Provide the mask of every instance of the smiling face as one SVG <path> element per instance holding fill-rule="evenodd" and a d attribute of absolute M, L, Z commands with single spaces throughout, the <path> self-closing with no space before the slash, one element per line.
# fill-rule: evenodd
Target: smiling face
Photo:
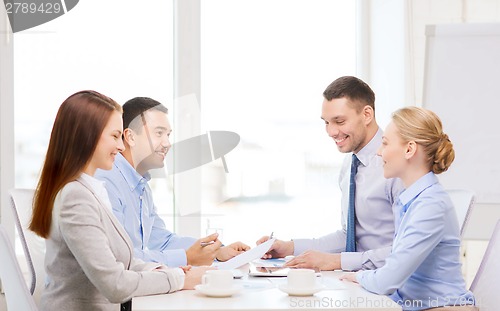
<path fill-rule="evenodd" d="M 387 127 L 382 140 L 382 144 L 378 150 L 377 154 L 382 157 L 383 162 L 384 176 L 386 178 L 393 178 L 397 177 L 401 178 L 409 166 L 408 155 L 408 143 L 403 140 L 395 124 L 392 121 Z"/>
<path fill-rule="evenodd" d="M 150 110 L 143 113 L 144 119 L 140 116 L 137 118 L 141 118 L 142 128 L 139 133 L 135 133 L 135 136 L 133 150 L 134 163 L 136 164 L 136 170 L 143 176 L 148 170 L 164 167 L 164 161 L 167 153 L 171 146 L 169 137 L 172 130 L 166 113 L 158 110 Z"/>
<path fill-rule="evenodd" d="M 84 170 L 86 174 L 93 176 L 96 170 L 96 169 L 111 170 L 116 156 L 118 152 L 122 152 L 125 148 L 122 139 L 122 131 L 123 125 L 121 112 L 113 111 L 101 135 L 94 152 L 89 162 Z"/>
<path fill-rule="evenodd" d="M 368 127 L 373 118 L 373 109 L 367 105 L 358 112 L 348 98 L 342 98 L 335 98 L 330 101 L 325 99 L 323 102 L 321 118 L 325 121 L 326 129 L 329 136 L 333 138 L 339 151 L 343 153 L 347 153 L 351 152 L 356 153 L 362 149 L 371 139 L 368 131 Z"/>

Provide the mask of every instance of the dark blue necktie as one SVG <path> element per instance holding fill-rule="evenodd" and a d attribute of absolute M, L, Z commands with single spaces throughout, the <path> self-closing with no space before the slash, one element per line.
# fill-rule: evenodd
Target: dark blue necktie
<path fill-rule="evenodd" d="M 355 154 L 352 154 L 352 158 L 350 176 L 349 197 L 349 201 L 347 221 L 347 227 L 346 248 L 346 252 L 355 252 L 356 250 L 355 228 L 356 224 L 355 205 L 355 201 L 356 181 L 355 179 L 360 161 Z"/>

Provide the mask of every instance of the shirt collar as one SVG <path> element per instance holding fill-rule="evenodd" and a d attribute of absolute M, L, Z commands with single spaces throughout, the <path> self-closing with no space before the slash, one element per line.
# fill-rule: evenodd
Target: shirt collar
<path fill-rule="evenodd" d="M 82 173 L 80 176 L 92 189 L 97 195 L 101 196 L 103 192 L 107 192 L 106 191 L 104 184 L 106 183 L 92 176 L 85 173 Z"/>
<path fill-rule="evenodd" d="M 401 193 L 399 197 L 400 202 L 404 206 L 426 189 L 434 184 L 438 183 L 437 176 L 431 171 L 425 175 L 420 178 Z"/>
<path fill-rule="evenodd" d="M 96 178 L 85 173 L 80 174 L 80 179 L 87 183 L 98 198 L 104 206 L 108 208 L 111 212 L 112 208 L 111 205 L 107 191 L 105 187 L 105 181 L 100 180 Z"/>
<path fill-rule="evenodd" d="M 129 162 L 125 159 L 121 153 L 118 153 L 115 159 L 114 165 L 116 166 L 123 176 L 127 183 L 131 191 L 135 190 L 138 186 L 149 181 L 151 177 L 149 173 L 147 173 L 143 176 L 141 176 Z"/>
<path fill-rule="evenodd" d="M 362 148 L 358 153 L 356 153 L 357 158 L 358 158 L 363 166 L 366 166 L 373 156 L 374 155 L 376 155 L 377 151 L 380 146 L 381 145 L 383 132 L 379 127 L 377 131 L 377 132 L 367 145 Z"/>
<path fill-rule="evenodd" d="M 93 189 L 103 187 L 104 183 L 103 181 L 99 180 L 92 176 L 85 173 L 82 173 L 80 177 L 86 181 Z"/>

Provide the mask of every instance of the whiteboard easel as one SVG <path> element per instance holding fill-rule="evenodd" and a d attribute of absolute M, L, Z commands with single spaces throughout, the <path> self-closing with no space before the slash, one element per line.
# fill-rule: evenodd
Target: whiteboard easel
<path fill-rule="evenodd" d="M 456 157 L 448 172 L 438 176 L 445 188 L 464 188 L 476 191 L 476 203 L 500 203 L 500 24 L 450 24 L 427 26 L 426 33 L 427 37 L 423 103 L 423 107 L 435 111 L 443 122 L 444 130 L 449 136 L 454 146 Z"/>

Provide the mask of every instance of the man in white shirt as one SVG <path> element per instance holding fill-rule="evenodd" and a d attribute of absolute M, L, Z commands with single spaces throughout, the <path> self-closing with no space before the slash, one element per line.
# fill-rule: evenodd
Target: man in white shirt
<path fill-rule="evenodd" d="M 346 76 L 337 79 L 329 85 L 323 93 L 322 118 L 325 123 L 327 133 L 335 142 L 340 152 L 349 154 L 344 161 L 339 176 L 339 183 L 342 193 L 341 203 L 342 211 L 342 229 L 317 239 L 294 239 L 290 241 L 276 240 L 265 258 L 280 257 L 295 255 L 296 257 L 287 262 L 286 266 L 301 268 L 313 268 L 323 270 L 333 270 L 337 269 L 350 270 L 374 269 L 382 266 L 390 252 L 394 233 L 394 222 L 392 206 L 394 200 L 403 189 L 402 183 L 398 180 L 384 178 L 382 160 L 376 153 L 382 142 L 382 132 L 375 120 L 375 94 L 366 83 L 356 77 Z M 355 251 L 346 252 L 347 223 L 349 200 L 351 165 L 353 154 L 360 160 L 355 177 Z M 268 240 L 266 236 L 258 240 L 258 244 Z M 329 221 L 319 217 L 319 221 Z"/>

